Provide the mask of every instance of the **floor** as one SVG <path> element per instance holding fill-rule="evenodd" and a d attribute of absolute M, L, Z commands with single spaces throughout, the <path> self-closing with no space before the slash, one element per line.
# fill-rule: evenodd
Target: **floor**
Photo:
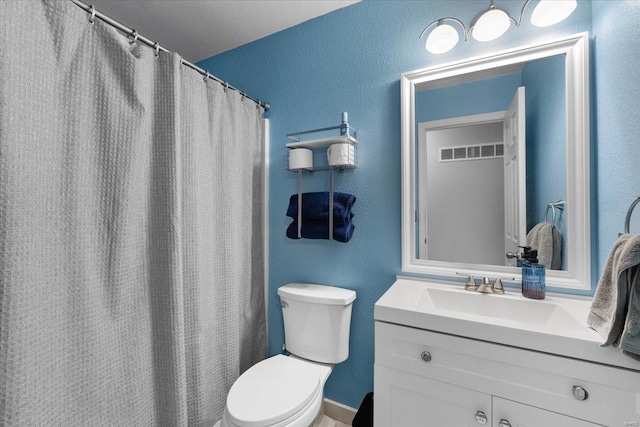
<path fill-rule="evenodd" d="M 331 421 L 335 422 L 335 427 L 352 427 L 351 425 L 343 423 L 334 419 L 329 417 L 325 414 L 323 423 L 321 423 L 321 426 L 325 425 L 325 423 L 330 423 Z"/>

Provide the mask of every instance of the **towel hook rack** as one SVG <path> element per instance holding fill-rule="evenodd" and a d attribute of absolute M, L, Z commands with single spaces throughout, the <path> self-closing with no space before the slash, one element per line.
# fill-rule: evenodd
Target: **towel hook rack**
<path fill-rule="evenodd" d="M 552 203 L 548 203 L 545 212 L 544 221 L 547 222 L 549 221 L 547 220 L 549 211 L 551 208 L 552 214 L 552 224 L 556 226 L 556 209 L 560 210 L 564 210 L 565 205 L 565 201 L 561 200 L 560 201 Z"/>
<path fill-rule="evenodd" d="M 626 234 L 630 233 L 630 222 L 631 216 L 635 207 L 639 202 L 640 204 L 640 196 L 637 197 L 631 204 L 628 210 L 626 215 L 624 227 L 624 231 Z"/>

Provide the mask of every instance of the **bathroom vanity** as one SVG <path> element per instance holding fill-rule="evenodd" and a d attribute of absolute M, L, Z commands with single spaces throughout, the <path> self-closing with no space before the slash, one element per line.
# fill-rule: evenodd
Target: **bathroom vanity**
<path fill-rule="evenodd" d="M 527 300 L 516 290 L 508 290 L 505 295 L 483 294 L 465 291 L 463 285 L 400 277 L 375 305 L 375 366 L 374 371 L 375 427 L 418 426 L 456 427 L 484 425 L 496 427 L 522 426 L 540 427 L 640 426 L 640 363 L 613 347 L 600 348 L 601 337 L 585 325 L 591 300 L 577 297 L 550 295 L 543 301 Z"/>

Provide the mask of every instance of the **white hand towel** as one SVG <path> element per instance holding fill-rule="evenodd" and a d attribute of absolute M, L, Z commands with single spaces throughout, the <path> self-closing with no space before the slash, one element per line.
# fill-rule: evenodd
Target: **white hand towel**
<path fill-rule="evenodd" d="M 597 287 L 587 322 L 590 327 L 598 332 L 604 340 L 603 346 L 619 344 L 627 316 L 627 311 L 631 287 L 636 278 L 635 270 L 640 263 L 640 236 L 633 236 L 628 233 L 619 238 L 612 249 Z M 630 325 L 629 332 L 633 332 L 634 326 Z"/>
<path fill-rule="evenodd" d="M 627 282 L 630 288 L 628 295 L 628 305 L 624 327 L 620 341 L 620 347 L 629 355 L 635 358 L 640 358 L 640 265 L 636 265 L 626 270 L 627 274 Z M 637 244 L 630 249 L 637 253 L 640 249 L 640 244 Z M 626 245 L 632 245 L 631 241 Z"/>
<path fill-rule="evenodd" d="M 562 250 L 562 237 L 558 228 L 554 225 L 548 222 L 541 222 L 532 228 L 527 235 L 527 245 L 533 249 L 538 250 L 538 263 L 543 265 L 548 269 L 558 270 L 562 268 L 562 260 L 561 256 Z"/>

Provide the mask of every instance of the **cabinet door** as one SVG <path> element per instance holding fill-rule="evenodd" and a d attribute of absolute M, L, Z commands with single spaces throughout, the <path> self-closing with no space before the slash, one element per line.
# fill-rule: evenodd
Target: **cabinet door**
<path fill-rule="evenodd" d="M 575 418 L 512 401 L 494 397 L 493 400 L 493 422 L 492 427 L 596 427 L 602 425 L 592 423 Z"/>
<path fill-rule="evenodd" d="M 491 396 L 489 395 L 427 378 L 382 366 L 376 364 L 374 380 L 374 427 L 476 427 L 480 425 L 491 426 Z"/>

